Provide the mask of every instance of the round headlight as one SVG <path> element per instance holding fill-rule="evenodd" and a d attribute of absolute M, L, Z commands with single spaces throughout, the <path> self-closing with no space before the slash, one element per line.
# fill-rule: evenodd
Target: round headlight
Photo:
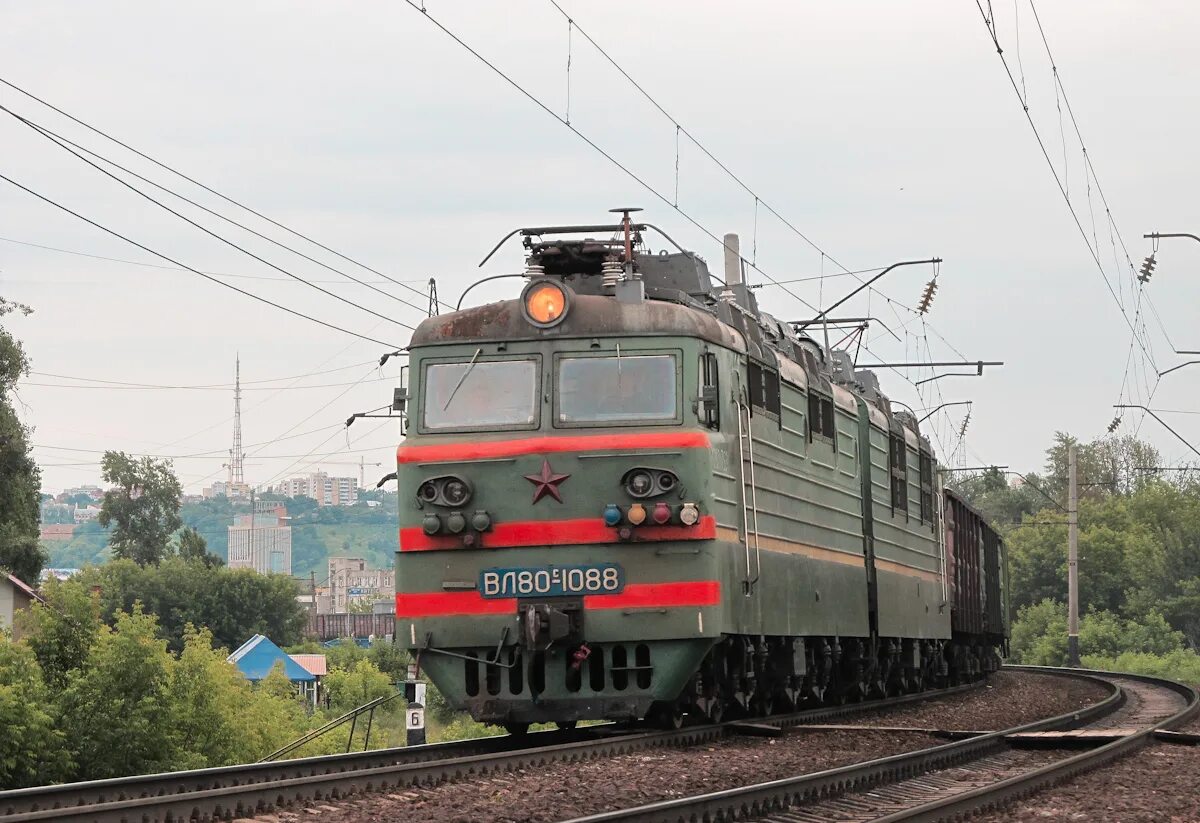
<path fill-rule="evenodd" d="M 661 491 L 669 491 L 676 485 L 677 479 L 671 472 L 661 472 L 658 477 L 658 484 Z"/>
<path fill-rule="evenodd" d="M 535 326 L 549 328 L 561 322 L 567 313 L 569 302 L 568 292 L 564 286 L 549 280 L 536 280 L 527 285 L 522 295 L 522 306 L 526 319 Z"/>
<path fill-rule="evenodd" d="M 431 503 L 438 499 L 438 490 L 436 484 L 431 481 L 425 481 L 419 486 L 417 494 L 420 499 L 425 502 Z"/>
<path fill-rule="evenodd" d="M 650 494 L 653 489 L 653 479 L 649 472 L 639 470 L 631 473 L 626 480 L 626 489 L 631 496 L 638 497 L 642 497 Z"/>
<path fill-rule="evenodd" d="M 458 506 L 464 503 L 470 495 L 470 491 L 466 484 L 462 481 L 457 479 L 451 479 L 444 484 L 443 491 L 443 495 L 445 500 L 449 505 Z"/>

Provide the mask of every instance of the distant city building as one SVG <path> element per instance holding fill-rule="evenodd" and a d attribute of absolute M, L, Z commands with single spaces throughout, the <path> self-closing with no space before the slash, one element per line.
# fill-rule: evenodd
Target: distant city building
<path fill-rule="evenodd" d="M 284 497 L 309 497 L 317 501 L 318 505 L 348 506 L 356 504 L 358 490 L 355 477 L 332 477 L 324 472 L 316 472 L 303 476 L 295 477 L 281 482 L 275 491 Z"/>
<path fill-rule="evenodd" d="M 251 489 L 249 484 L 238 482 L 218 481 L 214 481 L 212 485 L 202 489 L 202 497 L 206 499 L 225 497 L 238 499 L 250 497 Z"/>
<path fill-rule="evenodd" d="M 393 601 L 395 597 L 395 569 L 369 569 L 364 558 L 332 557 L 328 560 L 328 573 L 329 607 L 333 613 L 346 613 L 352 603 L 362 601 L 373 603 L 379 600 Z M 318 589 L 318 613 L 321 599 Z"/>
<path fill-rule="evenodd" d="M 250 568 L 262 574 L 271 573 L 290 574 L 292 559 L 292 535 L 284 507 L 275 503 L 273 510 L 238 517 L 233 525 L 228 527 L 228 567 L 233 568 Z"/>
<path fill-rule="evenodd" d="M 66 580 L 79 573 L 80 569 L 76 568 L 44 568 L 41 572 L 39 578 L 39 583 L 42 584 L 52 576 L 61 581 Z"/>
<path fill-rule="evenodd" d="M 101 500 L 104 496 L 104 490 L 98 486 L 90 485 L 83 485 L 83 486 L 65 489 L 55 499 L 59 502 L 63 502 L 72 497 L 79 495 L 87 495 L 93 500 Z"/>
<path fill-rule="evenodd" d="M 87 506 L 85 507 L 77 507 L 74 511 L 73 516 L 76 524 L 93 521 L 99 516 L 101 509 L 95 506 Z"/>
<path fill-rule="evenodd" d="M 51 541 L 68 541 L 72 539 L 76 524 L 48 524 L 40 526 L 40 539 Z"/>

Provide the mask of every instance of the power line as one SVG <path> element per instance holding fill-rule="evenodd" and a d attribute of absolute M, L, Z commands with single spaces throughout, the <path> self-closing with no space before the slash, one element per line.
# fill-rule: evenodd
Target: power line
<path fill-rule="evenodd" d="M 370 309 L 307 280 L 267 260 L 186 216 L 99 165 L 70 147 L 74 146 L 135 177 L 159 188 L 215 216 L 228 220 L 215 212 L 161 186 L 96 153 L 92 152 L 0 105 L 0 110 L 7 113 L 65 151 L 146 200 L 212 237 L 281 273 L 322 293 L 348 305 L 412 331 L 413 326 L 394 319 Z M 271 240 L 252 230 L 246 230 L 264 239 Z"/>
<path fill-rule="evenodd" d="M 108 228 L 0 173 L 0 179 L 5 181 L 44 202 L 140 249 L 231 290 L 260 302 L 333 330 L 393 349 L 400 347 L 396 344 L 380 340 L 354 332 L 287 307 L 223 281 L 196 269 L 185 265 L 170 257 L 154 250 L 112 229 Z"/>
<path fill-rule="evenodd" d="M 94 133 L 112 142 L 180 178 L 247 212 L 348 262 L 413 292 L 423 297 L 427 296 L 424 292 L 373 268 L 327 246 L 298 231 L 293 229 L 218 191 L 141 151 L 98 128 L 76 117 L 28 91 L 1 77 L 0 83 L 52 110 Z M 447 308 L 451 308 L 448 304 L 442 303 Z"/>
<path fill-rule="evenodd" d="M 64 254 L 136 266 L 152 268 L 169 271 L 186 271 L 178 267 L 124 259 L 67 249 L 5 237 L 0 237 L 0 241 L 33 248 Z M 285 277 L 274 277 L 266 275 L 251 275 L 209 271 L 205 273 L 216 276 L 229 278 L 268 281 L 287 284 L 295 281 Z M 345 284 L 345 279 L 339 280 L 312 280 L 311 282 L 327 284 Z M 374 284 L 381 284 L 390 281 L 374 281 Z M 409 282 L 427 282 L 423 279 Z M 405 305 L 414 305 L 409 302 Z"/>
<path fill-rule="evenodd" d="M 116 383 L 116 381 L 95 381 L 103 385 L 52 383 L 21 381 L 23 386 L 94 390 L 138 391 L 145 390 L 180 390 L 203 391 L 228 391 L 231 387 L 223 386 L 202 386 Z M 258 387 L 244 388 L 243 391 L 293 391 L 335 387 L 354 386 L 364 382 L 387 382 L 394 379 L 384 377 L 367 381 L 276 387 Z"/>
<path fill-rule="evenodd" d="M 994 18 L 989 17 L 980 0 L 975 0 L 979 11 L 999 56 L 1007 76 L 1018 99 L 1021 103 L 1022 109 L 1059 190 L 1108 290 L 1117 304 L 1123 318 L 1138 341 L 1139 346 L 1150 362 L 1154 362 L 1152 354 L 1146 349 L 1145 343 L 1138 338 L 1135 324 L 1131 321 L 1121 300 L 1118 296 L 1099 258 L 1097 251 L 1089 240 L 1080 218 L 1069 198 L 1061 178 L 1051 158 L 1041 135 L 1023 98 L 998 38 Z"/>
<path fill-rule="evenodd" d="M 694 135 L 666 110 L 664 106 L 640 84 L 561 7 L 556 0 L 549 0 L 556 10 L 566 18 L 611 65 L 620 74 L 653 106 L 675 127 L 677 135 L 682 134 L 743 190 L 753 198 L 755 203 L 755 248 L 757 244 L 757 212 L 760 205 L 809 246 L 820 253 L 822 260 L 827 259 L 843 271 L 839 274 L 823 275 L 819 277 L 785 281 L 773 281 L 774 285 L 850 275 L 863 282 L 857 275 L 876 271 L 880 269 L 850 270 L 817 244 L 793 223 L 772 206 L 757 192 L 723 162 Z M 878 287 L 871 287 L 870 291 L 877 293 L 891 304 L 897 303 Z M 915 309 L 905 304 L 899 303 L 906 310 L 915 313 Z M 677 208 L 677 196 L 672 206 Z"/>
<path fill-rule="evenodd" d="M 422 6 L 410 0 L 404 0 L 407 4 L 478 60 L 527 99 L 574 134 L 591 148 L 628 176 L 665 205 L 672 209 L 705 235 L 727 250 L 724 240 L 698 221 L 664 194 L 652 186 L 586 135 L 467 43 L 433 16 Z M 803 298 L 766 272 L 752 260 L 747 260 L 739 255 L 742 263 L 760 274 L 809 309 L 818 313 L 822 310 Z M 895 369 L 891 370 L 912 385 L 911 380 Z M 880 291 L 881 296 L 891 304 L 895 302 Z M 870 348 L 864 345 L 865 349 L 870 353 Z M 823 258 L 829 256 L 822 251 Z M 909 309 L 917 316 L 915 310 Z M 838 264 L 844 270 L 848 270 Z"/>
<path fill-rule="evenodd" d="M 242 382 L 243 386 L 267 383 L 282 382 L 290 380 L 294 381 L 309 377 L 334 373 L 376 363 L 374 359 L 331 369 L 308 372 L 300 375 L 272 378 L 264 378 L 256 380 Z M 45 377 L 76 380 L 88 382 L 133 386 L 149 386 L 153 384 L 116 381 L 80 376 L 76 376 L 45 372 L 31 371 L 29 374 Z M 201 384 L 192 386 L 179 386 L 181 388 L 233 389 L 235 384 Z M 168 388 L 176 388 L 174 385 Z"/>

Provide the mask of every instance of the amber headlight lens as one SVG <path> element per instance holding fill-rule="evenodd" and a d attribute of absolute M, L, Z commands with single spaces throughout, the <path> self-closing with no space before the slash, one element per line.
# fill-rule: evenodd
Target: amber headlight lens
<path fill-rule="evenodd" d="M 568 293 L 564 287 L 554 282 L 546 280 L 538 280 L 529 284 L 523 294 L 523 308 L 527 319 L 533 324 L 540 327 L 551 327 L 560 322 L 566 315 L 569 303 Z"/>

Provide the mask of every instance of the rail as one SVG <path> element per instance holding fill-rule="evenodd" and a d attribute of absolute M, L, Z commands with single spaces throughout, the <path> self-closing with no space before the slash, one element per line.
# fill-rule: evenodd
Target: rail
<path fill-rule="evenodd" d="M 1137 680 L 1166 687 L 1184 696 L 1187 706 L 1169 718 L 1098 749 L 1062 760 L 986 787 L 964 791 L 950 797 L 875 818 L 873 823 L 925 822 L 962 819 L 979 809 L 993 808 L 1106 763 L 1146 742 L 1157 728 L 1169 728 L 1184 723 L 1200 710 L 1200 695 L 1191 687 L 1157 678 L 1112 672 L 1060 668 L 1015 666 L 1005 668 L 1069 677 L 1085 677 L 1110 686 L 1110 697 L 1087 708 L 1008 729 L 977 735 L 965 740 L 791 778 L 576 818 L 568 823 L 674 823 L 678 821 L 734 821 L 758 818 L 801 819 L 806 805 L 870 789 L 877 796 L 885 785 L 966 763 L 1007 749 L 1006 737 L 1025 732 L 1076 728 L 1114 713 L 1125 704 L 1125 692 L 1112 681 L 1119 679 Z"/>
<path fill-rule="evenodd" d="M 214 819 L 265 812 L 299 800 L 323 799 L 354 792 L 441 782 L 469 774 L 476 775 L 500 772 L 555 761 L 579 761 L 649 749 L 711 742 L 734 732 L 736 721 L 668 731 L 641 731 L 608 724 L 569 731 L 549 731 L 399 748 L 47 786 L 0 792 L 0 823 L 23 823 L 27 821 L 106 822 Z M 813 723 L 960 693 L 983 685 L 979 683 L 912 694 L 890 699 L 821 708 L 766 719 L 783 726 Z"/>

